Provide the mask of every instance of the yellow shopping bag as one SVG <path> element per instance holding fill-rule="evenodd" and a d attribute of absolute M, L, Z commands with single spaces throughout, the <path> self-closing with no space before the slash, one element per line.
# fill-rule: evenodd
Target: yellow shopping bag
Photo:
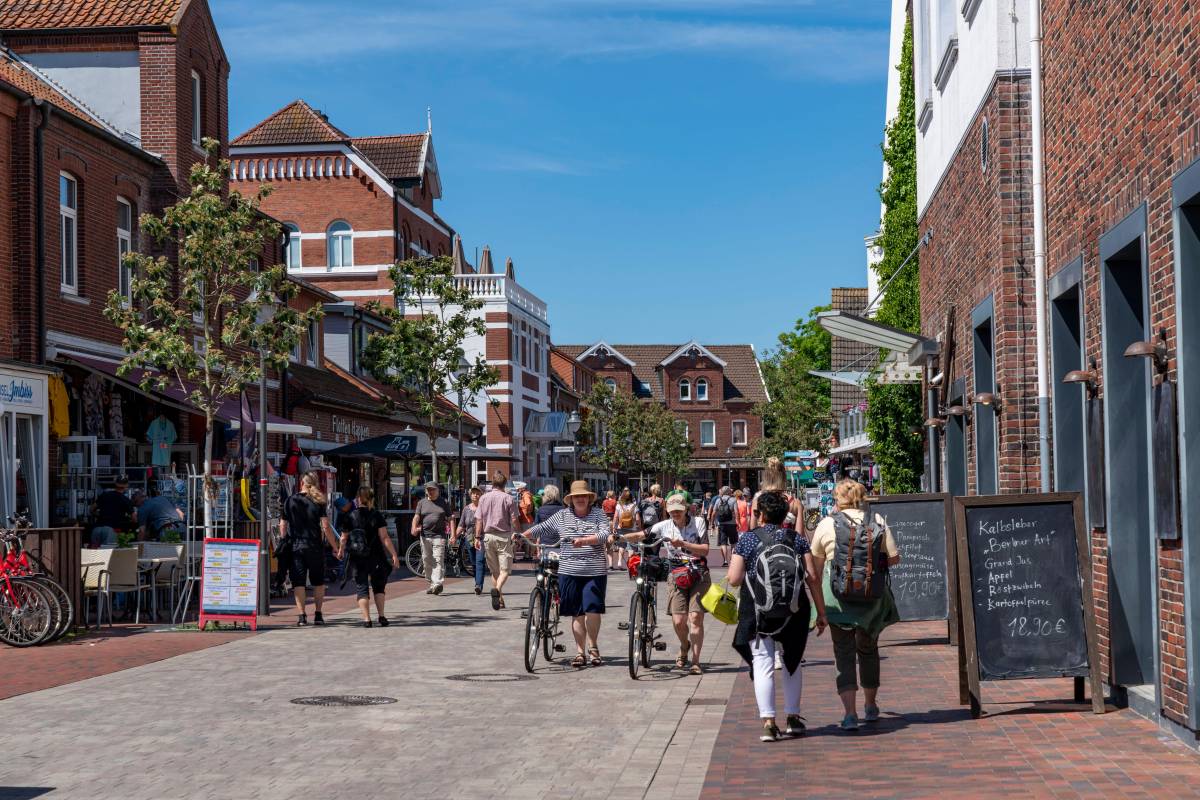
<path fill-rule="evenodd" d="M 718 584 L 711 585 L 702 598 L 701 603 L 702 607 L 716 619 L 725 624 L 735 624 L 738 619 L 738 604 L 737 597 L 728 589 L 728 579 L 724 579 Z"/>

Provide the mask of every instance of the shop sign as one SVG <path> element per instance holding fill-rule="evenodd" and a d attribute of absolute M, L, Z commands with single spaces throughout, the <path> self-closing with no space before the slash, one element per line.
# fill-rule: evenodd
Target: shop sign
<path fill-rule="evenodd" d="M 36 385 L 25 378 L 8 374 L 0 373 L 0 403 L 17 406 L 42 406 L 41 392 L 42 386 Z"/>
<path fill-rule="evenodd" d="M 331 423 L 335 441 L 356 442 L 370 438 L 370 430 L 367 425 L 331 414 Z"/>

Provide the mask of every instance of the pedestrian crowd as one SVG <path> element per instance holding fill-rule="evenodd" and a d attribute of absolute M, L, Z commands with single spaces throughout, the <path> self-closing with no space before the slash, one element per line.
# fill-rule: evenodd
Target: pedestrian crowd
<path fill-rule="evenodd" d="M 472 487 L 460 512 L 453 512 L 435 483 L 427 483 L 412 520 L 411 534 L 419 540 L 428 594 L 442 594 L 448 554 L 464 536 L 474 561 L 475 595 L 482 595 L 489 575 L 492 610 L 506 609 L 504 590 L 511 577 L 518 545 L 535 557 L 540 547 L 557 552 L 559 615 L 569 620 L 575 647 L 573 668 L 603 665 L 600 636 L 610 574 L 628 571 L 635 578 L 640 558 L 648 555 L 666 560 L 667 609 L 678 645 L 674 668 L 701 676 L 705 618 L 717 599 L 727 594 L 738 602 L 732 645 L 749 667 L 762 726 L 762 742 L 800 736 L 806 729 L 801 707 L 804 656 L 809 636 L 830 631 L 835 658 L 836 690 L 844 706 L 840 729 L 849 732 L 880 719 L 878 694 L 880 682 L 879 634 L 899 618 L 886 576 L 901 557 L 886 521 L 866 508 L 866 486 L 846 478 L 834 486 L 834 509 L 809 535 L 796 521 L 804 519 L 802 505 L 787 488 L 781 462 L 769 458 L 758 492 L 726 485 L 695 499 L 681 483 L 665 494 L 657 483 L 638 495 L 630 488 L 606 492 L 601 500 L 586 481 L 574 480 L 565 494 L 550 484 L 535 495 L 526 489 L 510 494 L 507 476 L 497 470 L 488 489 Z M 363 627 L 389 625 L 385 613 L 386 583 L 399 558 L 369 487 L 360 488 L 353 502 L 341 497 L 336 534 L 325 514 L 326 500 L 313 477 L 307 474 L 284 506 L 280 533 L 291 544 L 288 568 L 294 589 L 299 625 L 307 625 L 305 582 L 313 587 L 314 624 L 323 625 L 324 571 L 320 560 L 324 538 L 353 573 Z M 727 576 L 715 587 L 708 558 L 719 551 Z M 784 726 L 778 724 L 775 702 L 775 683 L 782 683 Z M 864 695 L 863 715 L 858 716 L 858 691 Z M 374 621 L 369 609 L 372 594 L 377 609 Z"/>

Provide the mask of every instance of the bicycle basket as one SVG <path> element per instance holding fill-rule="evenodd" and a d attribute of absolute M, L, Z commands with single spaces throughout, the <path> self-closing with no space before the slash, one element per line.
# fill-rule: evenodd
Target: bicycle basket
<path fill-rule="evenodd" d="M 547 551 L 542 554 L 539 565 L 540 569 L 545 573 L 551 575 L 557 575 L 559 567 L 559 553 L 552 551 Z"/>
<path fill-rule="evenodd" d="M 665 582 L 669 575 L 670 570 L 666 560 L 660 557 L 647 555 L 642 557 L 639 564 L 639 575 L 646 580 L 656 582 Z"/>

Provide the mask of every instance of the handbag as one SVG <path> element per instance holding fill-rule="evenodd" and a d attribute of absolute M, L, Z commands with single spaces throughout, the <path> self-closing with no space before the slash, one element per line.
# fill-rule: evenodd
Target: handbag
<path fill-rule="evenodd" d="M 682 591 L 686 591 L 696 584 L 697 580 L 697 571 L 689 565 L 683 565 L 671 569 L 670 576 L 670 580 L 677 590 Z"/>
<path fill-rule="evenodd" d="M 738 604 L 737 597 L 729 590 L 728 579 L 723 579 L 720 583 L 711 585 L 701 599 L 701 606 L 720 622 L 729 625 L 736 624 L 738 620 Z"/>

